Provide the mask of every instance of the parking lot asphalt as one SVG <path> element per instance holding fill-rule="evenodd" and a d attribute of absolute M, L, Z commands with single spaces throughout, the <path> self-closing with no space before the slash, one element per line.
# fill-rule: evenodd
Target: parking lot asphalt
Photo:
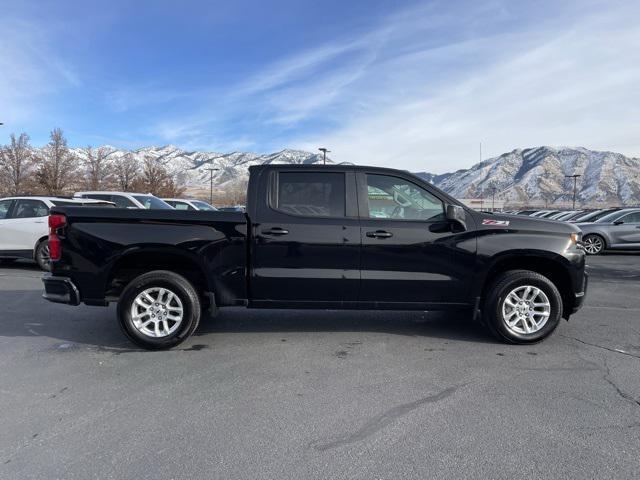
<path fill-rule="evenodd" d="M 509 346 L 496 342 L 477 325 L 460 316 L 416 312 L 252 311 L 241 309 L 223 310 L 217 319 L 205 321 L 194 337 L 173 351 L 151 352 L 137 350 L 123 337 L 115 321 L 115 308 L 55 306 L 41 299 L 40 272 L 26 263 L 0 269 L 0 479 L 168 478 L 272 479 L 527 478 L 637 478 L 640 467 L 640 255 L 611 254 L 588 259 L 591 281 L 586 306 L 545 342 L 531 346 Z"/>

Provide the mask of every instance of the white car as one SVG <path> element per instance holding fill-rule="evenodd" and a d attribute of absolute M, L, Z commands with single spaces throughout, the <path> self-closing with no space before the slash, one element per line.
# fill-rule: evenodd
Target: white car
<path fill-rule="evenodd" d="M 33 259 L 44 270 L 50 270 L 48 239 L 49 230 L 48 225 L 49 209 L 54 206 L 80 206 L 84 205 L 99 206 L 114 206 L 110 203 L 101 201 L 39 196 L 17 196 L 0 199 L 0 261 L 9 262 L 18 259 Z"/>
<path fill-rule="evenodd" d="M 173 208 L 162 200 L 150 194 L 135 193 L 129 192 L 103 191 L 86 191 L 84 192 L 76 192 L 73 198 L 84 198 L 108 201 L 114 203 L 117 208 L 146 209 L 171 209 Z"/>
<path fill-rule="evenodd" d="M 171 206 L 175 209 L 180 210 L 193 210 L 212 211 L 216 211 L 217 209 L 208 203 L 200 200 L 190 199 L 164 198 L 162 200 Z"/>

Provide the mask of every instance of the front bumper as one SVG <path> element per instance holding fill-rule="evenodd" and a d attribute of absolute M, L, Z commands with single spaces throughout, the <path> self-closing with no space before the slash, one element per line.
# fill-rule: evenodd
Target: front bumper
<path fill-rule="evenodd" d="M 589 275 L 585 270 L 582 287 L 582 292 L 576 292 L 575 295 L 574 305 L 571 314 L 576 313 L 583 305 L 585 300 L 588 287 Z"/>
<path fill-rule="evenodd" d="M 43 298 L 54 303 L 62 303 L 72 305 L 79 305 L 81 300 L 79 291 L 72 281 L 72 280 L 66 277 L 53 276 L 50 272 L 43 275 L 42 280 L 44 284 L 44 289 Z"/>

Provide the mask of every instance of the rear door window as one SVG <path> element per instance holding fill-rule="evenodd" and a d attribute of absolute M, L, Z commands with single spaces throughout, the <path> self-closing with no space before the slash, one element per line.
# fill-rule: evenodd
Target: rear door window
<path fill-rule="evenodd" d="M 274 208 L 282 212 L 289 214 L 308 217 L 345 217 L 345 177 L 344 173 L 326 172 L 278 172 Z"/>
<path fill-rule="evenodd" d="M 49 212 L 49 209 L 45 203 L 39 200 L 30 200 L 18 200 L 12 216 L 14 218 L 32 218 L 48 216 Z"/>
<path fill-rule="evenodd" d="M 111 195 L 110 197 L 110 201 L 114 203 L 117 208 L 127 208 L 131 207 L 134 208 L 138 208 L 136 204 L 126 197 L 121 195 Z"/>
<path fill-rule="evenodd" d="M 185 202 L 174 201 L 172 202 L 166 202 L 168 203 L 173 207 L 178 210 L 195 210 L 195 209 Z"/>

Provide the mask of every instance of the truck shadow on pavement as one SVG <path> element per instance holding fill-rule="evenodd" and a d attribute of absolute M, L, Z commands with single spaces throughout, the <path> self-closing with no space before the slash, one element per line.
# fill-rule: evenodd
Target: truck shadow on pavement
<path fill-rule="evenodd" d="M 371 332 L 414 337 L 430 337 L 456 341 L 487 343 L 497 343 L 480 324 L 472 322 L 470 314 L 462 312 L 431 312 L 300 310 L 256 310 L 235 307 L 221 310 L 216 318 L 203 318 L 194 335 L 199 345 L 205 343 L 213 349 L 225 333 L 332 332 Z M 0 337 L 48 337 L 58 341 L 52 346 L 45 347 L 68 351 L 73 351 L 79 348 L 94 347 L 123 352 L 138 350 L 121 332 L 116 320 L 115 304 L 106 308 L 81 306 L 73 307 L 48 303 L 40 297 L 40 292 L 35 290 L 0 290 L 0 304 L 3 311 L 0 317 Z M 184 343 L 186 350 L 199 350 L 187 347 L 194 343 L 193 339 Z"/>

